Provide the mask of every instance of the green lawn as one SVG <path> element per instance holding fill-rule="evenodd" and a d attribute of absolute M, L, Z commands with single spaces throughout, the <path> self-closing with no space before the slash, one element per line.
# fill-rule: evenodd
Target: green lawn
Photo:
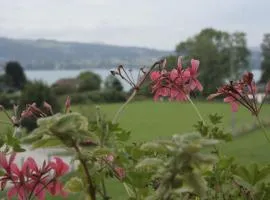
<path fill-rule="evenodd" d="M 174 134 L 194 131 L 193 126 L 199 119 L 190 103 L 168 102 L 162 102 L 144 101 L 142 102 L 137 102 L 129 104 L 120 117 L 120 123 L 122 127 L 128 130 L 131 130 L 132 136 L 132 140 L 139 141 L 152 140 L 152 139 L 169 137 Z M 209 102 L 201 103 L 195 103 L 205 118 L 210 114 L 217 113 L 224 116 L 224 125 L 227 130 L 231 130 L 232 126 L 232 114 L 229 105 L 224 103 L 207 103 Z M 244 109 L 240 109 L 238 113 L 234 113 L 234 123 L 236 128 L 240 128 L 247 125 L 251 125 L 256 122 L 249 112 Z M 108 104 L 106 105 L 100 105 L 101 111 L 110 120 L 120 105 L 118 104 Z M 83 112 L 87 115 L 91 117 L 95 111 L 94 106 L 85 105 L 83 106 L 77 106 L 73 108 L 74 112 L 78 110 Z M 266 115 L 270 112 L 270 105 L 265 106 L 261 115 L 264 118 L 270 119 L 270 115 Z"/>
<path fill-rule="evenodd" d="M 196 123 L 199 119 L 190 104 L 186 103 L 172 102 L 163 102 L 144 101 L 140 102 L 130 103 L 121 115 L 120 122 L 121 126 L 126 129 L 131 131 L 133 141 L 142 141 L 160 138 L 167 138 L 174 134 L 194 131 L 192 125 Z M 257 162 L 264 163 L 270 163 L 270 157 L 268 154 L 270 147 L 265 138 L 262 132 L 258 130 L 254 132 L 245 134 L 234 138 L 232 142 L 220 145 L 222 152 L 227 155 L 232 155 L 236 157 L 238 162 L 243 163 Z M 232 117 L 234 117 L 235 130 L 247 125 L 251 126 L 256 122 L 248 111 L 241 109 L 233 116 L 229 105 L 224 103 L 207 103 L 195 102 L 204 117 L 212 113 L 217 113 L 224 116 L 224 128 L 231 131 L 232 125 Z M 106 105 L 100 105 L 101 111 L 108 119 L 111 119 L 121 104 L 108 104 Z M 116 185 L 113 181 L 109 181 L 109 189 L 114 194 L 116 194 L 114 199 L 119 200 L 126 198 L 122 185 Z M 94 117 L 95 109 L 95 105 L 84 105 L 80 106 L 74 106 L 72 111 L 81 111 L 90 117 Z M 270 105 L 265 105 L 261 114 L 261 117 L 270 120 Z M 0 119 L 3 120 L 3 113 L 0 114 Z M 73 195 L 68 199 L 74 199 Z"/>

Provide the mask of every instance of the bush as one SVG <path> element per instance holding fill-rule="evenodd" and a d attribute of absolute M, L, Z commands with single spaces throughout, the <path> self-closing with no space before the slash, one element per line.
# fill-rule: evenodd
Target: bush
<path fill-rule="evenodd" d="M 40 81 L 34 81 L 36 82 L 32 82 L 28 83 L 22 91 L 20 102 L 21 108 L 23 109 L 25 108 L 27 104 L 31 104 L 35 102 L 38 108 L 46 113 L 48 112 L 44 110 L 43 104 L 45 101 L 51 105 L 53 109 L 54 113 L 60 111 L 60 105 L 56 98 L 55 94 L 53 92 L 49 86 Z M 22 122 L 22 126 L 26 128 L 29 132 L 30 131 L 37 127 L 36 126 L 36 119 L 34 118 L 27 118 L 29 119 L 24 119 Z"/>
<path fill-rule="evenodd" d="M 1 94 L 0 97 L 0 105 L 4 106 L 7 109 L 12 109 L 14 104 L 19 104 L 20 94 L 21 93 L 13 93 L 11 94 Z"/>
<path fill-rule="evenodd" d="M 70 95 L 72 105 L 77 104 L 86 104 L 91 102 L 88 97 L 87 93 L 75 93 Z"/>
<path fill-rule="evenodd" d="M 101 85 L 101 79 L 99 75 L 89 71 L 85 72 L 82 72 L 77 78 L 79 83 L 78 87 L 78 91 L 81 92 L 97 90 L 99 90 Z"/>
<path fill-rule="evenodd" d="M 91 91 L 93 92 L 88 92 L 87 94 L 87 98 L 92 102 L 96 102 L 94 103 L 100 102 L 104 102 L 104 99 L 101 91 Z"/>
<path fill-rule="evenodd" d="M 21 97 L 20 99 L 20 103 L 22 106 L 33 103 L 34 101 L 37 105 L 37 107 L 42 107 L 45 101 L 50 104 L 55 112 L 57 112 L 60 110 L 60 106 L 59 102 L 58 102 L 54 92 L 53 92 L 49 86 L 44 83 L 40 81 L 36 81 L 32 82 L 29 82 L 26 86 L 22 91 Z"/>
<path fill-rule="evenodd" d="M 113 103 L 119 102 L 123 102 L 126 101 L 126 94 L 123 92 L 118 91 L 114 90 L 107 90 L 102 92 L 102 96 L 104 100 L 104 102 Z"/>
<path fill-rule="evenodd" d="M 66 78 L 68 79 L 61 79 L 57 81 L 57 82 L 52 85 L 53 92 L 57 95 L 64 95 L 74 93 L 76 92 L 78 85 L 78 80 L 76 79 Z"/>
<path fill-rule="evenodd" d="M 104 91 L 97 91 L 89 92 L 88 95 L 88 99 L 96 103 L 100 102 L 105 103 L 109 103 L 124 102 L 126 99 L 126 94 L 123 92 L 121 92 L 113 90 L 106 90 Z"/>
<path fill-rule="evenodd" d="M 120 81 L 119 80 L 119 79 L 112 75 L 109 75 L 106 79 L 104 85 L 106 90 L 112 90 L 119 91 L 123 91 L 123 87 Z"/>
<path fill-rule="evenodd" d="M 95 91 L 84 93 L 75 93 L 71 95 L 70 94 L 72 104 L 85 104 L 93 102 L 96 103 L 109 103 L 124 102 L 126 99 L 126 93 L 112 90 L 106 90 L 104 91 Z"/>

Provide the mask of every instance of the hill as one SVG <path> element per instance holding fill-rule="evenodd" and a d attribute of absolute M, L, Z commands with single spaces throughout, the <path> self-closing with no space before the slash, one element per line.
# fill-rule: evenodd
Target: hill
<path fill-rule="evenodd" d="M 171 52 L 152 49 L 135 47 L 126 47 L 111 45 L 92 43 L 66 42 L 60 42 L 52 40 L 46 40 L 42 39 L 38 40 L 28 40 L 16 39 L 0 38 L 0 62 L 2 63 L 11 60 L 19 60 L 26 69 L 70 69 L 93 68 L 111 68 L 123 63 L 130 67 L 147 65 L 166 55 L 170 54 Z"/>
<path fill-rule="evenodd" d="M 35 40 L 13 39 L 5 38 L 0 38 L 0 64 L 10 60 L 17 60 L 22 63 L 23 67 L 26 69 L 36 70 L 41 69 L 75 69 L 98 68 L 113 68 L 120 64 L 124 64 L 130 67 L 137 67 L 151 64 L 158 59 L 174 52 L 172 52 L 146 48 L 134 47 L 127 47 L 112 45 L 93 43 L 65 42 L 61 42 L 53 40 L 47 40 L 43 39 Z M 251 50 L 250 64 L 252 69 L 260 69 L 261 55 L 260 49 L 256 47 L 253 47 L 249 49 Z"/>

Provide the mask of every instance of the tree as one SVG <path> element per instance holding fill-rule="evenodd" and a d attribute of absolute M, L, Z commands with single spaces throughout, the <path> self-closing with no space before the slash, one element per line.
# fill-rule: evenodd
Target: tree
<path fill-rule="evenodd" d="M 243 74 L 244 70 L 249 69 L 250 69 L 249 62 L 249 57 L 250 53 L 248 49 L 247 50 L 246 34 L 242 32 L 236 32 L 230 35 L 231 43 L 230 47 L 231 49 L 231 76 L 233 79 L 237 79 Z"/>
<path fill-rule="evenodd" d="M 199 78 L 204 88 L 203 94 L 207 95 L 215 91 L 216 87 L 221 84 L 227 79 L 232 79 L 237 78 L 242 71 L 248 68 L 248 60 L 249 52 L 246 46 L 246 39 L 244 33 L 238 32 L 232 34 L 222 31 L 217 30 L 210 28 L 206 28 L 208 29 L 203 29 L 200 33 L 191 38 L 190 38 L 185 41 L 178 44 L 176 48 L 176 52 L 180 55 L 184 56 L 183 65 L 190 65 L 186 62 L 192 58 L 200 59 L 200 74 Z"/>
<path fill-rule="evenodd" d="M 8 85 L 13 87 L 17 89 L 23 89 L 27 81 L 26 77 L 24 73 L 24 71 L 21 65 L 16 61 L 11 61 L 6 63 L 5 71 L 6 77 L 7 75 L 7 80 L 10 80 L 7 83 Z"/>
<path fill-rule="evenodd" d="M 270 81 L 270 33 L 264 35 L 263 41 L 261 45 L 261 47 L 263 59 L 262 64 L 261 62 L 262 76 L 260 82 L 262 83 L 266 83 L 269 79 Z"/>
<path fill-rule="evenodd" d="M 101 79 L 99 75 L 89 71 L 85 72 L 83 72 L 76 78 L 79 80 L 79 84 L 78 89 L 80 92 L 88 91 L 99 90 L 100 88 L 101 83 Z"/>
<path fill-rule="evenodd" d="M 112 75 L 110 75 L 106 78 L 105 82 L 104 87 L 105 85 L 105 89 L 110 90 L 119 91 L 123 91 L 123 87 L 120 81 L 119 80 L 119 79 Z"/>

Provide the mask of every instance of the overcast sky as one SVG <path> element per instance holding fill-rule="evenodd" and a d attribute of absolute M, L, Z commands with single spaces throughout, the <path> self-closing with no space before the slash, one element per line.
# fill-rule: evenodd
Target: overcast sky
<path fill-rule="evenodd" d="M 249 46 L 259 46 L 262 39 L 263 34 L 270 31 L 270 0 L 0 0 L 0 36 L 15 38 L 42 38 L 72 41 L 95 42 L 131 46 L 142 46 L 167 50 L 173 50 L 176 44 L 197 33 L 203 28 L 208 27 L 212 27 L 228 31 L 243 31 L 247 33 L 248 42 Z"/>

